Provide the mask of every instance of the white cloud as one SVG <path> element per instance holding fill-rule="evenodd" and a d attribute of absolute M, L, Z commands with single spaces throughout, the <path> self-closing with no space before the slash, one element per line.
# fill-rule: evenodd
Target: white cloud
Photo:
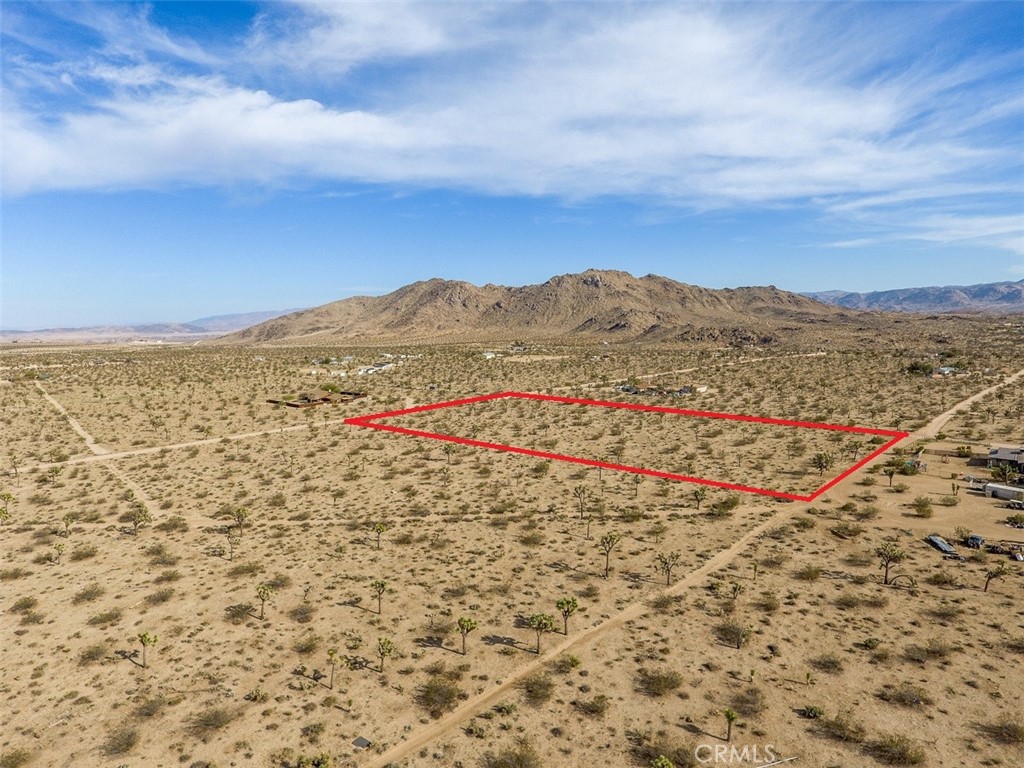
<path fill-rule="evenodd" d="M 1020 217 L 928 211 L 1002 192 L 1019 194 L 1019 144 L 998 129 L 1024 112 L 1021 96 L 997 85 L 1020 61 L 977 57 L 950 63 L 931 50 L 928 32 L 949 10 L 905 9 L 883 23 L 858 9 L 791 6 L 560 5 L 546 6 L 400 3 L 301 4 L 285 15 L 262 16 L 243 45 L 209 54 L 195 43 L 154 27 L 146 13 L 90 6 L 77 19 L 105 37 L 107 46 L 57 66 L 8 61 L 3 136 L 5 194 L 21 195 L 45 190 L 253 184 L 276 187 L 326 180 L 460 188 L 495 194 L 553 195 L 569 201 L 620 194 L 691 208 L 810 203 L 829 215 L 885 224 L 911 237 L 937 242 L 981 238 L 1001 248 L 1020 240 Z M 28 106 L 45 82 L 50 91 L 79 88 L 76 106 L 47 115 Z M 387 73 L 371 86 L 359 81 L 356 96 L 344 88 L 372 65 Z M 909 203 L 916 207 L 915 223 L 899 222 L 892 212 Z M 251 82 L 283 83 L 273 93 Z M 893 65 L 896 51 L 913 63 Z"/>

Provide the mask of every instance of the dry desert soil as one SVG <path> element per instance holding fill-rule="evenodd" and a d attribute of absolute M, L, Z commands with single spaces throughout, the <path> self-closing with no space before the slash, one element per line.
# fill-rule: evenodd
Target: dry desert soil
<path fill-rule="evenodd" d="M 791 757 L 796 766 L 1015 766 L 1024 761 L 1024 562 L 959 545 L 965 534 L 1024 544 L 1024 531 L 1004 524 L 1013 510 L 975 490 L 967 477 L 990 478 L 982 459 L 990 445 L 1024 445 L 1024 351 L 1018 333 L 976 322 L 952 340 L 915 331 L 883 351 L 836 339 L 823 348 L 715 349 L 681 345 L 576 344 L 286 347 L 149 346 L 9 347 L 0 350 L 3 521 L 0 531 L 0 768 L 20 766 L 354 766 L 452 767 L 761 765 Z M 797 501 L 381 431 L 344 423 L 352 417 L 506 390 L 908 432 L 908 436 L 809 501 Z M 505 399 L 471 411 L 448 409 L 398 417 L 433 431 L 805 495 L 862 461 L 888 439 L 867 434 Z M 324 384 L 368 395 L 350 402 L 298 409 L 267 403 L 314 391 Z M 932 377 L 907 371 L 915 359 L 956 363 L 958 374 Z M 925 540 L 934 532 L 955 543 L 965 559 L 947 560 Z M 693 386 L 688 395 L 621 392 L 620 384 L 667 391 Z M 894 558 L 886 581 L 881 552 Z"/>

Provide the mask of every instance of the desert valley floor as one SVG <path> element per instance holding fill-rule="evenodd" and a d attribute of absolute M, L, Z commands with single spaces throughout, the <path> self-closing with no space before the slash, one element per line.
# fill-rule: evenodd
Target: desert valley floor
<path fill-rule="evenodd" d="M 648 766 L 759 765 L 791 757 L 800 768 L 899 764 L 1015 766 L 1024 761 L 1024 562 L 958 545 L 967 533 L 995 542 L 1024 543 L 1024 531 L 1005 524 L 1014 511 L 971 487 L 991 477 L 982 459 L 991 445 L 1024 445 L 1024 355 L 1019 326 L 973 323 L 959 336 L 909 333 L 901 343 L 752 348 L 549 343 L 366 347 L 7 346 L 0 351 L 0 413 L 5 521 L 0 527 L 0 766 L 300 766 L 329 754 L 334 766 Z M 386 432 L 344 422 L 353 417 L 508 390 L 910 433 L 810 501 L 798 501 Z M 491 409 L 421 413 L 430 429 L 606 461 L 806 494 L 870 456 L 888 437 L 505 400 Z M 267 402 L 316 392 L 323 385 L 367 395 L 349 402 L 294 409 Z M 956 544 L 964 559 L 946 559 L 925 540 L 935 532 Z M 926 376 L 912 370 L 915 360 L 957 368 L 947 376 Z M 882 551 L 895 553 L 886 579 Z"/>

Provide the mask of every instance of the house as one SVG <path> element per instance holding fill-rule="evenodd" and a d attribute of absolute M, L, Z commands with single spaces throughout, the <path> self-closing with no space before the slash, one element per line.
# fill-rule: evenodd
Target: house
<path fill-rule="evenodd" d="M 990 468 L 1003 465 L 1009 465 L 1020 472 L 1024 472 L 1024 447 L 996 446 L 989 449 L 987 460 L 987 466 Z"/>

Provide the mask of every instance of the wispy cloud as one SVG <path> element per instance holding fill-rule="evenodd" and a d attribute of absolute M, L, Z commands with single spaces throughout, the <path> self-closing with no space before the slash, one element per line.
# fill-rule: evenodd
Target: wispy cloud
<path fill-rule="evenodd" d="M 808 206 L 822 215 L 886 229 L 887 235 L 936 242 L 978 239 L 998 248 L 1019 249 L 1023 224 L 1005 208 L 1020 193 L 1021 141 L 1018 128 L 1024 101 L 1011 86 L 1021 71 L 1021 54 L 946 50 L 944 29 L 972 8 L 913 6 L 690 5 L 328 4 L 269 6 L 244 39 L 212 49 L 157 25 L 138 6 L 76 6 L 61 13 L 101 41 L 59 55 L 40 42 L 31 18 L 17 17 L 4 31 L 19 44 L 5 62 L 3 183 L 8 196 L 63 189 L 95 190 L 193 185 L 285 187 L 327 183 L 363 183 L 462 189 L 497 195 L 551 195 L 569 202 L 622 195 L 664 206 L 702 210 L 740 206 Z M 874 235 L 832 243 L 835 248 L 874 242 Z M 38 100 L 44 91 L 51 94 L 43 111 Z"/>

